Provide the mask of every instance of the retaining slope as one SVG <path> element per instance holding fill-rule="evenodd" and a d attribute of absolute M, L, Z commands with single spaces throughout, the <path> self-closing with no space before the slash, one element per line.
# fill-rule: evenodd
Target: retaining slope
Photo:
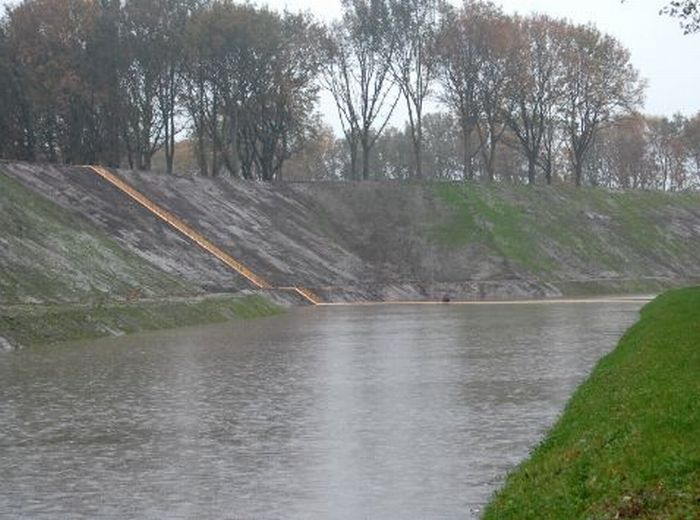
<path fill-rule="evenodd" d="M 218 179 L 189 178 L 119 171 L 117 175 L 164 209 L 182 219 L 216 245 L 275 287 L 305 286 L 328 302 L 439 299 L 446 294 L 455 299 L 498 299 L 650 291 L 686 283 L 700 277 L 700 194 L 617 193 L 595 190 L 497 185 L 379 182 L 357 183 L 280 183 L 266 184 Z M 1 172 L 112 236 L 124 249 L 183 281 L 209 292 L 232 292 L 253 289 L 249 282 L 197 247 L 124 194 L 84 168 L 0 163 Z"/>
<path fill-rule="evenodd" d="M 215 257 L 229 268 L 259 289 L 274 289 L 267 280 L 257 275 L 244 265 L 218 246 L 212 242 L 177 216 L 155 203 L 124 180 L 107 169 L 100 166 L 85 166 L 90 170 L 146 209 L 162 221 L 190 240 L 194 244 Z M 295 286 L 276 289 L 295 293 L 312 305 L 322 304 L 322 300 L 310 290 L 303 287 Z"/>

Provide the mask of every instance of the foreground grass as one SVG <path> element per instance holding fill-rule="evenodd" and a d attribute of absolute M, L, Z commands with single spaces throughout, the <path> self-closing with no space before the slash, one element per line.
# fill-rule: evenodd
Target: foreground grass
<path fill-rule="evenodd" d="M 12 345 L 23 346 L 87 339 L 155 330 L 212 323 L 274 315 L 282 312 L 282 308 L 259 296 L 236 297 L 232 296 L 209 298 L 191 301 L 160 301 L 144 303 L 118 304 L 111 303 L 98 306 L 43 306 L 29 307 L 12 312 L 0 312 L 0 335 Z"/>
<path fill-rule="evenodd" d="M 559 421 L 542 444 L 508 479 L 503 490 L 498 493 L 486 511 L 485 519 L 598 519 L 629 518 L 652 519 L 700 519 L 700 288 L 669 292 L 642 309 L 640 321 L 625 334 L 615 351 L 601 360 L 591 377 L 576 392 Z"/>

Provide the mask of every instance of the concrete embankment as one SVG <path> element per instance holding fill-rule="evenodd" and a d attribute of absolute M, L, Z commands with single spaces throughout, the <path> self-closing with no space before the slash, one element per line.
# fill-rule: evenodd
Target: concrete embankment
<path fill-rule="evenodd" d="M 591 376 L 575 393 L 561 418 L 538 448 L 509 478 L 486 511 L 485 519 L 531 519 L 535 520 L 644 518 L 649 519 L 696 519 L 700 509 L 700 377 L 700 288 L 669 291 L 642 309 L 640 321 L 625 334 L 615 351 L 601 360 Z"/>
<path fill-rule="evenodd" d="M 431 300 L 445 296 L 470 300 L 574 296 L 617 293 L 654 292 L 700 279 L 700 193 L 609 192 L 604 190 L 493 185 L 380 182 L 359 183 L 287 183 L 265 184 L 216 179 L 186 178 L 121 171 L 117 174 L 154 202 L 176 215 L 276 287 L 306 286 L 328 301 Z M 248 282 L 86 168 L 0 163 L 1 182 L 13 182 L 46 203 L 64 209 L 83 227 L 88 226 L 120 248 L 129 263 L 157 273 L 156 280 L 169 280 L 169 287 L 121 272 L 129 287 L 145 293 L 166 292 L 230 292 L 253 288 Z M 21 251 L 13 251 L 13 270 L 39 266 L 23 266 L 27 256 Z M 100 294 L 114 289 L 91 284 Z"/>
<path fill-rule="evenodd" d="M 256 183 L 219 179 L 189 178 L 120 171 L 116 175 L 163 210 L 176 217 L 272 286 L 261 293 L 282 306 L 309 303 L 295 288 L 308 288 L 326 302 L 435 301 L 447 296 L 452 300 L 490 300 L 548 298 L 623 293 L 650 293 L 700 280 L 700 193 L 669 194 L 546 187 L 449 183 L 382 182 L 354 183 Z M 192 297 L 215 293 L 260 293 L 258 287 L 89 168 L 0 162 L 0 305 L 92 305 Z"/>
<path fill-rule="evenodd" d="M 0 351 L 36 344 L 82 339 L 276 314 L 285 306 L 303 301 L 291 292 L 237 290 L 235 295 L 217 295 L 207 290 L 207 270 L 216 271 L 220 267 L 205 254 L 144 213 L 129 213 L 136 208 L 115 206 L 111 215 L 99 214 L 86 218 L 84 211 L 91 211 L 80 203 L 80 190 L 75 187 L 55 185 L 56 193 L 70 193 L 77 198 L 57 205 L 50 197 L 40 195 L 15 179 L 2 174 L 4 165 L 0 162 Z M 193 283 L 179 272 L 168 269 L 168 262 L 175 258 L 181 266 L 203 273 L 204 284 Z M 113 230 L 121 217 L 125 225 L 118 230 L 129 236 L 131 243 L 149 245 L 145 247 L 124 247 L 129 241 Z M 221 268 L 220 276 L 235 278 L 235 274 Z M 158 246 L 164 247 L 159 257 Z"/>
<path fill-rule="evenodd" d="M 97 305 L 89 304 L 33 305 L 0 306 L 0 350 L 12 350 L 18 347 L 129 334 L 164 329 L 270 316 L 283 312 L 283 308 L 260 296 L 209 295 L 192 298 L 177 298 L 128 302 L 106 302 Z"/>

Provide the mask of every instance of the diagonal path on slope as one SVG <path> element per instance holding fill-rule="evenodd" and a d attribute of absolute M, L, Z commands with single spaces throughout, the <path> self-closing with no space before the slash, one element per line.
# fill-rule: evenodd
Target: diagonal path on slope
<path fill-rule="evenodd" d="M 106 168 L 99 166 L 90 165 L 85 167 L 120 190 L 160 219 L 185 236 L 201 248 L 214 256 L 230 268 L 245 278 L 256 287 L 260 289 L 270 289 L 274 288 L 267 280 L 254 272 L 174 214 L 157 204 L 145 195 Z M 322 303 L 322 299 L 308 289 L 296 286 L 288 288 L 275 288 L 282 290 L 290 290 L 298 294 L 311 304 L 316 305 Z"/>

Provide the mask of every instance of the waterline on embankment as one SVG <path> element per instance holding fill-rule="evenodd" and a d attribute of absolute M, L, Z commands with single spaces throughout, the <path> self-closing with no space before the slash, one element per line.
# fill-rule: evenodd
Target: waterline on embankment
<path fill-rule="evenodd" d="M 318 305 L 321 307 L 367 306 L 412 305 L 450 305 L 473 306 L 497 306 L 520 305 L 547 305 L 592 304 L 623 304 L 627 303 L 632 304 L 648 303 L 654 299 L 654 296 L 642 295 L 637 296 L 627 296 L 592 298 L 563 298 L 508 300 L 495 300 L 473 301 L 469 300 L 447 301 L 425 301 L 421 300 L 409 301 L 382 301 L 378 302 L 368 301 L 328 303 L 322 303 Z"/>
<path fill-rule="evenodd" d="M 180 298 L 116 303 L 111 301 L 100 305 L 67 304 L 7 306 L 0 309 L 0 346 L 5 350 L 29 346 L 112 336 L 214 323 L 275 315 L 283 312 L 284 308 L 260 296 L 215 295 L 207 297 Z"/>

